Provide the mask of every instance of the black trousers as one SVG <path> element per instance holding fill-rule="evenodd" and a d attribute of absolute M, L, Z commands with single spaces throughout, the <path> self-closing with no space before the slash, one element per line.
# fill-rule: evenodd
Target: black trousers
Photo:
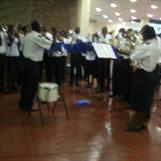
<path fill-rule="evenodd" d="M 121 60 L 116 60 L 114 61 L 113 70 L 113 74 L 112 79 L 113 77 L 112 81 L 113 93 L 113 95 L 117 96 L 121 96 L 122 94 L 121 89 L 122 89 L 121 85 L 122 87 L 121 80 L 121 76 L 120 69 L 121 71 L 120 67 L 121 63 L 120 64 Z"/>
<path fill-rule="evenodd" d="M 54 82 L 58 84 L 59 85 L 61 85 L 63 79 L 62 76 L 62 67 L 63 69 L 62 58 L 60 57 L 48 57 L 47 63 L 48 61 L 47 76 L 47 81 L 50 82 Z"/>
<path fill-rule="evenodd" d="M 8 91 L 10 91 L 15 90 L 18 83 L 18 77 L 20 73 L 20 57 L 7 57 L 7 87 Z"/>
<path fill-rule="evenodd" d="M 106 59 L 100 58 L 98 61 L 98 67 L 99 65 L 98 70 L 99 75 L 98 80 L 98 82 L 100 86 L 101 91 L 104 92 L 109 89 L 109 85 L 110 75 L 109 77 L 110 71 L 110 59 Z"/>
<path fill-rule="evenodd" d="M 133 76 L 132 68 L 129 63 L 128 60 L 124 59 L 123 58 L 120 62 L 119 69 L 120 77 L 120 81 L 121 85 L 120 87 L 122 95 L 124 100 L 128 102 L 130 101 L 130 95 L 132 86 L 132 82 Z"/>
<path fill-rule="evenodd" d="M 71 72 L 70 81 L 73 85 L 74 82 L 77 84 L 79 80 L 80 80 L 82 76 L 81 65 L 81 55 L 79 54 L 71 54 L 70 58 L 71 68 Z"/>
<path fill-rule="evenodd" d="M 6 91 L 6 87 L 7 79 L 6 81 L 7 76 L 6 65 L 6 58 L 4 53 L 2 54 L 0 54 L 0 92 L 5 92 Z"/>
<path fill-rule="evenodd" d="M 114 61 L 113 72 L 113 91 L 114 95 L 121 96 L 123 100 L 128 102 L 128 103 L 130 102 L 132 83 L 133 76 L 132 67 L 130 65 L 128 60 L 124 59 L 119 59 L 121 60 L 116 60 Z"/>
<path fill-rule="evenodd" d="M 24 78 L 22 86 L 21 95 L 19 104 L 20 104 L 21 109 L 26 110 L 31 110 L 33 103 L 33 101 L 35 97 L 37 91 L 38 85 L 40 79 L 41 67 L 41 62 L 35 62 L 31 60 L 27 59 L 25 59 L 24 72 Z"/>
<path fill-rule="evenodd" d="M 61 73 L 62 81 L 66 80 L 65 79 L 65 75 L 66 67 L 66 56 L 62 56 L 61 59 L 61 67 L 62 65 L 61 69 Z"/>
<path fill-rule="evenodd" d="M 133 80 L 131 98 L 131 104 L 134 110 L 138 112 L 149 113 L 150 115 L 150 109 L 153 102 L 153 100 L 155 88 L 157 85 L 157 77 L 159 77 L 157 69 L 151 72 L 148 72 L 144 70 L 140 69 L 139 69 L 134 73 Z"/>

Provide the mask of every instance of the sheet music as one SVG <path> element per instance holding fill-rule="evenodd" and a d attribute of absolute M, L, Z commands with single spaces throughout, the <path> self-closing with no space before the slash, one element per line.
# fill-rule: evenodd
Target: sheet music
<path fill-rule="evenodd" d="M 99 58 L 106 58 L 106 55 L 104 50 L 103 49 L 102 45 L 98 43 L 93 43 L 93 46 L 98 57 Z"/>
<path fill-rule="evenodd" d="M 99 58 L 106 58 L 117 59 L 113 50 L 111 46 L 107 44 L 93 43 L 93 46 L 98 57 Z"/>
<path fill-rule="evenodd" d="M 116 59 L 117 59 L 115 54 L 111 46 L 111 45 L 106 44 L 102 44 L 102 46 L 106 54 L 107 58 Z"/>

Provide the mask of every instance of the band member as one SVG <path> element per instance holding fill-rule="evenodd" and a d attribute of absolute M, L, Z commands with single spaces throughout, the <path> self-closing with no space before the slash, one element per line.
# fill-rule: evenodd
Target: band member
<path fill-rule="evenodd" d="M 63 41 L 60 41 L 59 38 L 57 30 L 53 30 L 53 40 L 54 40 L 52 44 L 50 54 L 49 52 L 50 65 L 51 77 L 51 81 L 56 83 L 60 86 L 62 82 L 62 70 L 63 66 L 62 62 L 62 58 L 64 51 L 63 45 Z"/>
<path fill-rule="evenodd" d="M 75 32 L 71 33 L 71 43 L 73 47 L 73 52 L 72 52 L 70 57 L 71 69 L 70 84 L 71 85 L 76 84 L 74 85 L 79 86 L 79 80 L 80 80 L 82 76 L 81 65 L 81 51 L 80 44 L 79 44 L 81 40 L 80 32 L 80 28 L 78 27 L 73 31 Z"/>
<path fill-rule="evenodd" d="M 141 130 L 145 128 L 145 123 L 149 120 L 150 116 L 151 108 L 153 102 L 153 98 L 155 89 L 159 75 L 158 74 L 158 61 L 161 55 L 161 50 L 159 44 L 160 46 L 158 39 L 156 38 L 156 34 L 154 28 L 150 26 L 146 25 L 142 28 L 141 33 L 143 38 L 143 42 L 141 46 L 134 51 L 130 57 L 134 70 L 133 80 L 132 85 L 132 93 L 131 102 L 132 110 L 136 112 L 135 113 L 130 120 L 127 125 L 126 130 L 133 131 L 137 131 Z"/>
<path fill-rule="evenodd" d="M 93 47 L 92 42 L 98 42 L 98 36 L 97 34 L 93 34 L 92 36 L 88 38 L 89 40 L 90 41 L 86 42 L 86 56 L 85 54 L 86 62 L 86 72 L 87 80 L 88 82 L 87 87 L 92 88 L 93 85 L 94 89 L 96 89 L 98 85 L 97 79 L 99 74 L 98 72 L 97 61 L 98 58 L 97 57 Z"/>
<path fill-rule="evenodd" d="M 43 56 L 44 48 L 45 48 L 49 49 L 52 43 L 52 41 L 42 36 L 41 31 L 41 26 L 39 22 L 35 20 L 31 22 L 31 25 L 32 31 L 30 32 L 25 36 L 22 48 L 23 53 L 25 60 L 24 74 L 24 78 L 21 92 L 21 96 L 19 104 L 22 110 L 27 111 L 32 111 L 36 110 L 32 107 L 33 105 L 34 98 L 37 90 L 39 79 L 40 81 L 41 65 L 41 64 L 43 60 Z"/>
<path fill-rule="evenodd" d="M 20 54 L 19 50 L 20 44 L 19 36 L 16 30 L 15 26 L 10 26 L 8 30 L 8 40 L 7 57 L 7 86 L 8 92 L 12 92 L 17 91 L 18 87 L 18 78 L 20 71 Z"/>
<path fill-rule="evenodd" d="M 53 62 L 54 57 L 53 59 L 52 57 L 52 51 L 50 51 L 51 49 L 50 47 L 50 50 L 46 50 L 45 49 L 44 54 L 46 54 L 44 61 L 46 62 L 44 62 L 45 64 L 45 70 L 47 82 L 54 82 L 54 75 Z M 52 40 L 52 45 L 55 44 L 56 44 L 57 40 L 57 28 L 53 27 L 52 27 L 51 31 L 53 42 Z"/>
<path fill-rule="evenodd" d="M 7 82 L 6 77 L 7 76 L 6 73 L 7 73 L 6 68 L 6 59 L 7 43 L 7 34 L 4 30 L 1 24 L 0 25 L 0 92 L 7 92 L 6 85 L 6 80 Z"/>
<path fill-rule="evenodd" d="M 122 100 L 127 102 L 128 104 L 130 100 L 131 85 L 132 79 L 132 69 L 130 65 L 129 60 L 130 55 L 134 49 L 135 44 L 132 40 L 132 30 L 130 29 L 127 31 L 126 32 L 124 28 L 119 29 L 119 33 L 116 37 L 115 42 L 115 46 L 120 54 L 121 57 L 114 62 L 113 75 L 113 91 L 114 95 L 120 96 Z"/>
<path fill-rule="evenodd" d="M 19 27 L 19 33 L 20 47 L 19 49 L 20 53 L 20 69 L 18 79 L 18 84 L 20 87 L 23 83 L 24 71 L 24 57 L 22 51 L 22 46 L 24 39 L 25 35 L 30 31 L 30 27 L 26 25 L 24 27 L 23 25 L 20 29 Z"/>
<path fill-rule="evenodd" d="M 104 92 L 108 89 L 109 89 L 110 72 L 110 59 L 105 59 L 101 58 L 99 59 L 98 60 L 99 66 L 99 70 L 100 76 L 98 80 L 100 86 L 100 90 L 103 92 Z M 99 37 L 99 43 L 103 43 L 110 44 L 112 41 L 112 37 L 109 33 L 108 35 L 108 31 L 107 27 L 103 27 L 101 32 L 102 33 L 98 35 Z"/>
<path fill-rule="evenodd" d="M 59 40 L 60 41 L 63 43 L 62 48 L 61 62 L 62 66 L 61 64 L 61 70 L 60 68 L 61 72 L 61 76 L 62 80 L 60 81 L 64 81 L 65 79 L 66 64 L 67 53 L 67 49 L 66 51 L 64 44 L 65 46 L 66 41 L 68 41 L 68 37 L 66 31 L 60 31 L 60 35 Z"/>

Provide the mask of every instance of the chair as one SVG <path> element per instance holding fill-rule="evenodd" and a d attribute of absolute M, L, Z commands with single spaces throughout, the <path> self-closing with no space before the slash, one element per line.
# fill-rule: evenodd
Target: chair
<path fill-rule="evenodd" d="M 57 84 L 53 83 L 52 83 L 42 82 L 44 83 L 39 83 L 37 99 L 38 103 L 38 110 L 40 113 L 40 117 L 42 125 L 44 122 L 41 106 L 42 104 L 46 104 L 48 108 L 49 111 L 50 109 L 50 104 L 53 103 L 52 111 L 53 113 L 58 102 L 62 102 L 63 103 L 66 116 L 67 120 L 69 117 L 69 116 L 66 103 L 64 97 L 63 93 L 59 90 L 59 86 Z"/>

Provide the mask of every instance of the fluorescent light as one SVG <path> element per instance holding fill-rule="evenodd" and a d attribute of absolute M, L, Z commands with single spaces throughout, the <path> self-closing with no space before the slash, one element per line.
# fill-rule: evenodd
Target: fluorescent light
<path fill-rule="evenodd" d="M 107 21 L 110 23 L 114 22 L 110 19 Z"/>
<path fill-rule="evenodd" d="M 119 17 L 118 19 L 119 21 L 123 21 L 123 19 Z"/>
<path fill-rule="evenodd" d="M 132 13 L 135 13 L 137 11 L 134 9 L 130 9 L 131 14 Z"/>
<path fill-rule="evenodd" d="M 146 15 L 150 18 L 154 16 L 152 14 L 148 14 Z"/>
<path fill-rule="evenodd" d="M 130 2 L 133 2 L 131 3 L 136 2 L 137 2 L 137 0 L 130 0 Z"/>
<path fill-rule="evenodd" d="M 101 12 L 103 10 L 100 8 L 96 8 L 97 13 L 98 12 Z"/>
<path fill-rule="evenodd" d="M 116 17 L 117 16 L 120 16 L 120 13 L 119 12 L 115 12 Z"/>
<path fill-rule="evenodd" d="M 161 21 L 161 18 L 160 19 Z"/>
<path fill-rule="evenodd" d="M 103 16 L 106 20 L 108 17 L 108 16 L 104 14 Z"/>
<path fill-rule="evenodd" d="M 136 20 L 136 17 L 135 16 L 131 16 L 131 19 Z"/>
<path fill-rule="evenodd" d="M 112 6 L 110 7 L 116 8 L 117 6 L 117 4 L 113 3 L 109 4 Z"/>
<path fill-rule="evenodd" d="M 157 9 L 159 7 L 155 5 L 151 5 L 152 10 L 153 9 Z"/>

